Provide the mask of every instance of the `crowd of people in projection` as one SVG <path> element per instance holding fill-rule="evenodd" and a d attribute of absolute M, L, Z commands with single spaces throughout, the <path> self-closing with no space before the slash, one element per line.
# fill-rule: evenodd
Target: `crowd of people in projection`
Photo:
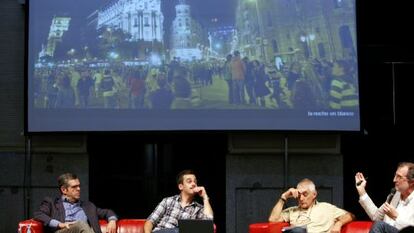
<path fill-rule="evenodd" d="M 355 60 L 341 60 L 329 61 L 322 59 L 304 59 L 282 64 L 278 67 L 266 65 L 257 60 L 251 60 L 247 57 L 241 57 L 239 51 L 235 51 L 222 60 L 212 59 L 205 61 L 181 62 L 179 58 L 174 58 L 169 64 L 153 67 L 148 65 L 134 66 L 127 66 L 122 64 L 91 68 L 90 65 L 80 65 L 65 67 L 44 67 L 35 69 L 33 79 L 34 108 L 55 109 L 53 108 L 97 108 L 120 109 L 303 109 L 307 110 L 324 109 L 358 109 L 358 89 L 356 64 Z"/>

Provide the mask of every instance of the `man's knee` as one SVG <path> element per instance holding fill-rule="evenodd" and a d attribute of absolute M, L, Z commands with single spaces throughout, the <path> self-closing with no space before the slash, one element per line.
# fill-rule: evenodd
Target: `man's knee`
<path fill-rule="evenodd" d="M 91 227 L 90 227 L 88 223 L 81 221 L 80 221 L 75 224 L 74 224 L 78 229 L 80 233 L 92 233 L 94 232 Z"/>
<path fill-rule="evenodd" d="M 382 221 L 377 221 L 372 224 L 374 225 L 372 225 L 370 230 L 369 233 L 379 233 L 383 232 L 384 228 L 384 224 L 386 224 Z"/>
<path fill-rule="evenodd" d="M 376 221 L 372 226 L 369 232 L 372 233 L 391 233 L 398 232 L 398 229 L 382 221 Z"/>
<path fill-rule="evenodd" d="M 307 229 L 303 227 L 293 227 L 295 228 L 290 228 L 292 229 L 288 232 L 293 233 L 307 233 Z"/>
<path fill-rule="evenodd" d="M 75 223 L 70 225 L 69 229 L 62 229 L 58 231 L 56 232 L 58 233 L 94 233 L 94 232 L 90 226 L 85 222 L 81 221 L 79 221 Z"/>
<path fill-rule="evenodd" d="M 381 221 L 375 221 L 372 226 L 371 228 L 374 229 L 382 229 L 384 228 L 384 224 L 386 224 L 385 222 Z"/>
<path fill-rule="evenodd" d="M 164 228 L 166 229 L 162 229 L 155 232 L 153 233 L 178 233 L 179 231 L 179 229 L 177 228 Z"/>

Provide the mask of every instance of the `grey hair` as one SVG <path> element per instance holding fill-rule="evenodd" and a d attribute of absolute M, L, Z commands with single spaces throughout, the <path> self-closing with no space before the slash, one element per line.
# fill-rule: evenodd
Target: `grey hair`
<path fill-rule="evenodd" d="M 316 192 L 316 187 L 313 181 L 307 178 L 305 178 L 301 180 L 297 185 L 297 187 L 302 186 L 303 186 L 307 187 L 310 191 L 315 192 Z"/>
<path fill-rule="evenodd" d="M 414 179 L 414 163 L 408 162 L 402 162 L 398 164 L 398 168 L 405 167 L 409 168 L 408 169 L 407 174 L 407 176 L 406 176 L 409 181 L 413 181 Z"/>
<path fill-rule="evenodd" d="M 77 175 L 72 173 L 65 173 L 61 175 L 58 178 L 58 185 L 59 189 L 63 186 L 65 188 L 67 188 L 69 185 L 69 180 L 73 180 L 78 179 Z"/>

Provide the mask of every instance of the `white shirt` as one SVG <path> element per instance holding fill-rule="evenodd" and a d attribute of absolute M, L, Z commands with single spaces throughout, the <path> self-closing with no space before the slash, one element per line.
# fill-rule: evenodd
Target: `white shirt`
<path fill-rule="evenodd" d="M 359 202 L 371 219 L 371 220 L 375 221 L 382 220 L 387 223 L 395 227 L 400 230 L 401 229 L 408 226 L 414 226 L 414 191 L 405 200 L 401 200 L 401 195 L 398 191 L 396 193 L 391 201 L 390 205 L 394 206 L 399 216 L 395 220 L 391 218 L 387 215 L 385 215 L 383 208 L 384 208 L 384 204 L 379 208 L 375 205 L 368 195 L 369 194 L 365 194 L 361 196 Z"/>

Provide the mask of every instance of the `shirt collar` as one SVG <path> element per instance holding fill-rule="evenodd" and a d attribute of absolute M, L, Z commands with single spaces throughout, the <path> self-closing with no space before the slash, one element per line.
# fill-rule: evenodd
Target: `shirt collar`
<path fill-rule="evenodd" d="M 75 204 L 79 205 L 80 203 L 80 201 L 79 200 L 73 203 L 69 201 L 67 197 L 64 195 L 62 195 L 61 198 L 64 203 L 68 203 L 73 205 L 77 205 Z"/>
<path fill-rule="evenodd" d="M 412 193 L 404 200 L 400 199 L 400 202 L 404 205 L 408 205 L 410 202 L 414 197 L 414 192 L 410 192 Z"/>
<path fill-rule="evenodd" d="M 181 201 L 181 194 L 180 196 L 179 194 L 175 196 L 175 200 L 180 203 Z M 191 206 L 196 205 L 196 203 L 194 200 L 187 206 Z"/>

